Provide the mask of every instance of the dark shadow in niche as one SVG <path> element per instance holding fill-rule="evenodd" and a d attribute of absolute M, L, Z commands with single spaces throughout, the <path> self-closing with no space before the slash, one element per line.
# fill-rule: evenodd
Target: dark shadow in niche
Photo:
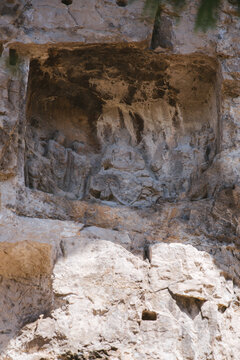
<path fill-rule="evenodd" d="M 116 4 L 121 7 L 124 7 L 128 5 L 128 0 L 116 0 Z"/>
<path fill-rule="evenodd" d="M 147 321 L 156 321 L 157 319 L 157 313 L 153 311 L 147 310 L 143 310 L 142 315 L 142 320 Z"/>
<path fill-rule="evenodd" d="M 18 59 L 18 55 L 16 50 L 14 49 L 9 49 L 9 65 L 15 66 L 17 63 Z"/>
<path fill-rule="evenodd" d="M 220 313 L 224 313 L 226 311 L 227 307 L 227 306 L 222 305 L 218 305 L 218 310 Z"/>
<path fill-rule="evenodd" d="M 204 304 L 205 300 L 201 300 L 193 297 L 188 297 L 174 294 L 168 289 L 169 292 L 171 296 L 176 302 L 176 303 L 181 311 L 185 313 L 186 315 L 192 319 L 193 319 L 200 313 L 202 305 Z"/>
<path fill-rule="evenodd" d="M 172 50 L 173 49 L 172 38 L 172 23 L 170 19 L 165 16 L 167 15 L 163 14 L 162 16 L 160 6 L 156 14 L 153 31 L 152 35 L 151 46 L 152 49 L 155 49 L 159 47 Z"/>
<path fill-rule="evenodd" d="M 143 249 L 143 260 L 148 260 L 151 264 L 152 258 L 152 253 L 151 244 L 149 243 L 145 240 L 144 246 Z"/>
<path fill-rule="evenodd" d="M 62 0 L 61 2 L 65 5 L 69 6 L 70 5 L 71 5 L 73 1 L 71 0 Z"/>
<path fill-rule="evenodd" d="M 4 50 L 3 44 L 4 43 L 0 42 L 0 57 L 2 56 L 3 48 Z"/>
<path fill-rule="evenodd" d="M 137 113 L 134 113 L 134 114 L 130 111 L 129 110 L 129 114 L 133 122 L 133 125 L 136 132 L 137 141 L 138 145 L 140 143 L 142 139 L 142 135 L 144 128 L 144 121 L 142 117 Z"/>

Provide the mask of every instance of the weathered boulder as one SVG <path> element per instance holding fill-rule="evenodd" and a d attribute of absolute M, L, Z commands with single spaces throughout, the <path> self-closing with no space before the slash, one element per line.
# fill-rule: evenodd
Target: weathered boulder
<path fill-rule="evenodd" d="M 53 292 L 56 308 L 52 310 L 50 317 L 40 317 L 36 322 L 23 328 L 18 338 L 11 341 L 7 353 L 12 358 L 25 359 L 27 349 L 29 359 L 36 359 L 36 356 L 49 359 L 57 358 L 66 358 L 69 350 L 80 358 L 95 352 L 95 358 L 99 353 L 110 359 L 167 359 L 184 359 L 188 358 L 205 359 L 211 356 L 215 359 L 237 358 L 239 349 L 239 315 L 235 310 L 238 305 L 238 293 L 231 280 L 227 280 L 221 275 L 221 271 L 214 262 L 210 254 L 196 249 L 192 245 L 172 244 L 157 244 L 152 247 L 152 263 L 146 262 L 109 240 L 104 240 L 104 230 L 98 239 L 90 237 L 83 231 L 83 235 L 73 238 L 69 238 L 64 241 L 64 256 L 58 259 L 53 272 Z M 235 341 L 231 343 L 231 347 L 225 347 L 229 340 L 234 337 Z M 229 333 L 229 323 L 233 326 Z M 105 236 L 111 235 L 107 231 Z"/>

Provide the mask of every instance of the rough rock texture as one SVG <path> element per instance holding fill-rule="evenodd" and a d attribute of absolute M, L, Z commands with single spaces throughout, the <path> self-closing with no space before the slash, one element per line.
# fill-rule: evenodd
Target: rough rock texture
<path fill-rule="evenodd" d="M 189 2 L 180 18 L 171 7 L 165 7 L 159 19 L 154 22 L 141 16 L 145 1 L 105 0 L 71 0 L 37 1 L 8 0 L 0 3 L 0 302 L 0 360 L 83 359 L 140 360 L 238 360 L 240 351 L 240 257 L 239 253 L 240 219 L 240 150 L 239 19 L 234 5 L 227 1 L 223 3 L 217 28 L 205 34 L 193 32 L 196 2 Z"/>
<path fill-rule="evenodd" d="M 143 206 L 155 203 L 160 199 L 173 199 L 186 197 L 200 174 L 207 170 L 217 152 L 219 139 L 216 87 L 217 77 L 217 65 L 211 58 L 198 56 L 187 57 L 161 57 L 147 50 L 143 52 L 131 46 L 102 46 L 96 45 L 72 51 L 54 52 L 41 65 L 34 60 L 30 65 L 29 88 L 27 115 L 30 125 L 26 134 L 26 185 L 31 188 L 60 195 L 65 192 L 67 197 L 81 199 L 94 198 L 116 202 L 125 205 Z M 66 121 L 70 125 L 66 129 Z"/>
<path fill-rule="evenodd" d="M 176 244 L 156 244 L 151 248 L 152 254 L 151 264 L 136 257 L 119 245 L 112 242 L 114 234 L 99 232 L 95 229 L 87 228 L 78 239 L 64 242 L 64 256 L 56 265 L 54 269 L 53 292 L 57 298 L 55 302 L 57 308 L 51 312 L 51 317 L 40 319 L 22 329 L 19 338 L 10 342 L 8 354 L 13 358 L 28 359 L 37 354 L 43 358 L 67 358 L 69 349 L 81 359 L 93 352 L 92 358 L 133 359 L 186 359 L 194 358 L 201 359 L 233 356 L 239 352 L 239 316 L 237 294 L 233 286 L 232 280 L 226 280 L 210 255 L 203 251 L 199 251 L 190 245 Z M 225 349 L 226 344 L 230 345 L 231 351 Z M 21 349 L 25 349 L 29 355 L 23 354 Z M 119 237 L 124 245 L 124 237 Z M 228 341 L 235 338 L 233 342 Z"/>

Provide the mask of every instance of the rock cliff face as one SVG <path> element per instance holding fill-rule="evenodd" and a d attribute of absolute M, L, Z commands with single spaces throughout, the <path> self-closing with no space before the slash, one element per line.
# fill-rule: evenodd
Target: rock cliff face
<path fill-rule="evenodd" d="M 159 22 L 141 18 L 144 1 L 88 0 L 69 0 L 37 1 L 9 0 L 0 4 L 0 274 L 0 360 L 74 359 L 171 360 L 238 360 L 240 351 L 240 262 L 239 247 L 240 225 L 240 86 L 239 35 L 240 23 L 234 5 L 227 1 L 223 4 L 217 28 L 205 34 L 193 32 L 196 4 L 189 3 L 180 20 L 170 7 L 165 7 Z"/>

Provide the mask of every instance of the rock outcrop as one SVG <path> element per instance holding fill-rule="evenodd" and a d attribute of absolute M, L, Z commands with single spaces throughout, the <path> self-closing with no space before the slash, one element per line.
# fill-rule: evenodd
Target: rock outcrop
<path fill-rule="evenodd" d="M 239 18 L 234 4 L 227 1 L 222 4 L 218 26 L 206 33 L 194 33 L 196 5 L 189 1 L 180 18 L 168 5 L 155 22 L 142 16 L 145 1 L 85 0 L 22 1 L 10 0 L 0 4 L 0 302 L 0 360 L 82 359 L 161 360 L 238 360 L 240 351 L 240 258 L 239 254 L 240 218 L 240 151 Z"/>

